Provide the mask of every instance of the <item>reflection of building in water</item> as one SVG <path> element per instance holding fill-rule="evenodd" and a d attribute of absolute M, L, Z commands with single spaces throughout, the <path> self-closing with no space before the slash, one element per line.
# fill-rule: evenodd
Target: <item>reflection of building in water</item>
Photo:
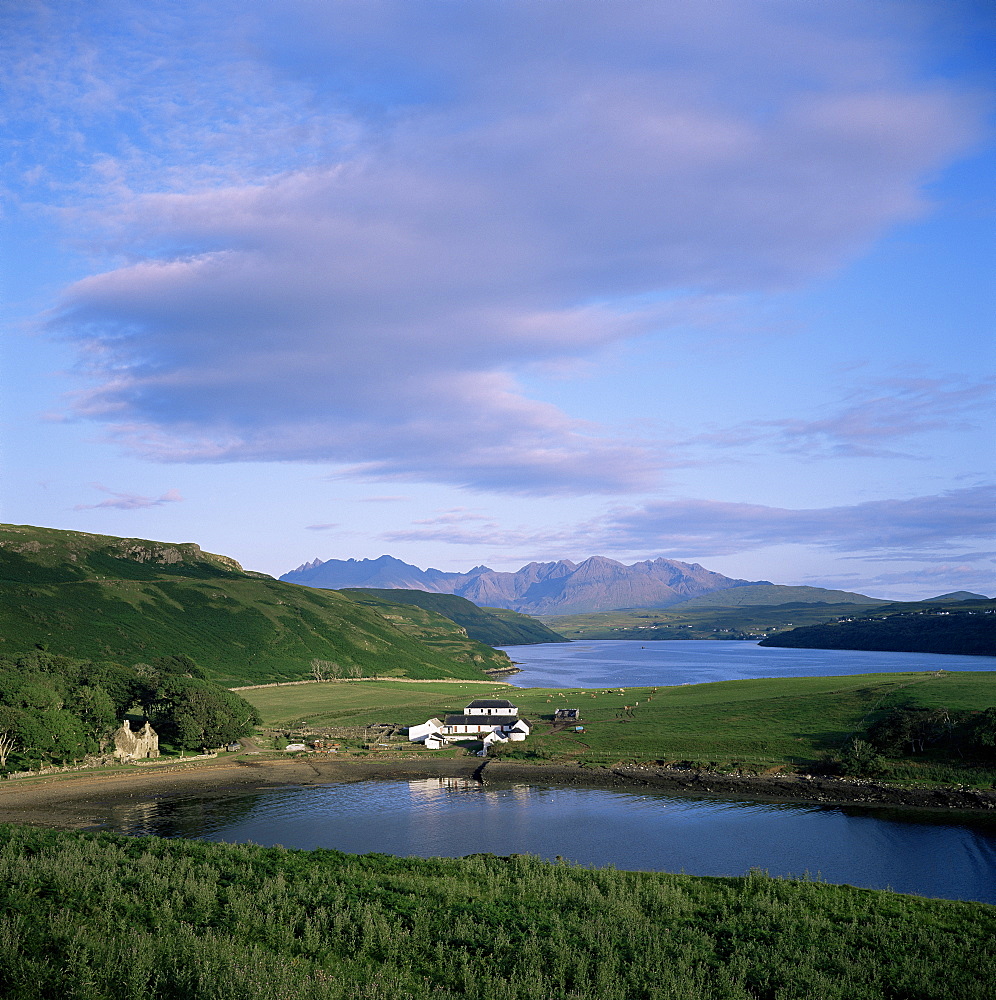
<path fill-rule="evenodd" d="M 447 794 L 466 792 L 478 793 L 485 788 L 481 783 L 473 779 L 458 777 L 438 777 L 434 778 L 413 779 L 408 782 L 410 796 L 413 801 L 427 802 L 440 799 Z"/>
<path fill-rule="evenodd" d="M 526 720 L 519 718 L 517 706 L 506 700 L 494 699 L 474 700 L 461 714 L 448 715 L 442 722 L 437 718 L 431 718 L 421 725 L 409 728 L 409 741 L 422 743 L 427 749 L 439 749 L 449 743 L 476 738 L 483 738 L 488 743 L 525 740 L 530 732 L 530 725 Z"/>
<path fill-rule="evenodd" d="M 121 806 L 115 806 L 112 811 L 114 829 L 124 832 L 131 836 L 159 835 L 161 831 L 160 825 L 161 815 L 158 801 L 147 801 Z"/>

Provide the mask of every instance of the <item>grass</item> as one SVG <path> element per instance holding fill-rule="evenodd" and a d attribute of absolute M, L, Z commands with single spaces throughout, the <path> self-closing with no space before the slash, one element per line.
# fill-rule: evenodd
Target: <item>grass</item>
<path fill-rule="evenodd" d="M 513 1000 L 797 1000 L 899 1000 L 988 1000 L 996 987 L 996 908 L 983 904 L 935 900 L 804 881 L 773 879 L 758 871 L 741 878 L 709 878 L 550 864 L 528 856 L 422 859 L 112 836 L 0 827 L 0 993 L 8 1000 L 102 1000 L 133 995 L 158 1000 L 447 1000 L 499 996 Z"/>
<path fill-rule="evenodd" d="M 409 726 L 462 709 L 471 699 L 495 695 L 512 700 L 534 725 L 530 739 L 505 751 L 518 757 L 603 765 L 616 762 L 685 761 L 719 767 L 761 770 L 774 767 L 804 768 L 843 746 L 886 709 L 900 703 L 953 709 L 978 709 L 996 704 L 996 671 L 942 673 L 913 673 L 743 680 L 673 687 L 612 689 L 519 689 L 514 687 L 433 683 L 360 682 L 259 689 L 242 693 L 259 710 L 266 725 L 289 727 L 309 725 L 359 726 L 387 722 Z M 580 707 L 584 732 L 554 728 L 552 718 L 556 707 Z M 996 772 L 948 768 L 938 780 L 991 784 Z"/>
<path fill-rule="evenodd" d="M 451 620 L 413 606 L 394 621 L 333 591 L 313 590 L 243 571 L 234 560 L 201 552 L 198 547 L 21 526 L 0 526 L 0 652 L 14 653 L 37 646 L 81 659 L 118 661 L 127 665 L 181 653 L 194 658 L 215 681 L 234 685 L 307 678 L 312 658 L 333 662 L 362 676 L 392 675 L 416 677 L 483 677 L 482 669 L 509 667 L 508 657 L 470 638 Z"/>

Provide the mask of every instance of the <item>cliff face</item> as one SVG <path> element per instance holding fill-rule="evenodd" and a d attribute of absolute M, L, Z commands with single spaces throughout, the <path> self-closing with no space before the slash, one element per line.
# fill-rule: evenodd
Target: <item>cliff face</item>
<path fill-rule="evenodd" d="M 462 596 L 480 606 L 504 608 L 528 614 L 571 614 L 634 607 L 665 607 L 706 593 L 747 585 L 752 581 L 731 579 L 695 564 L 660 558 L 627 565 L 604 557 L 594 556 L 578 564 L 565 560 L 545 563 L 531 562 L 516 572 L 497 572 L 481 565 L 466 573 L 448 573 L 433 569 L 423 570 L 387 555 L 374 560 L 314 560 L 280 577 L 282 581 L 326 589 L 365 588 L 418 590 Z"/>

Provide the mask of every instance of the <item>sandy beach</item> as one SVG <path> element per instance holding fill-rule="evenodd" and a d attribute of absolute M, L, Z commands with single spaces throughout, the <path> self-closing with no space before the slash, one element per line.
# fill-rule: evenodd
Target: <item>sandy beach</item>
<path fill-rule="evenodd" d="M 99 829 L 113 823 L 116 814 L 145 802 L 174 801 L 208 796 L 222 798 L 287 787 L 378 779 L 405 779 L 427 777 L 460 777 L 488 782 L 514 782 L 602 787 L 640 787 L 678 794 L 709 797 L 854 806 L 875 809 L 910 809 L 949 812 L 971 812 L 977 819 L 986 814 L 996 822 L 996 791 L 968 789 L 908 789 L 865 781 L 774 774 L 743 776 L 651 766 L 583 767 L 556 763 L 532 764 L 471 759 L 359 760 L 302 757 L 290 759 L 253 759 L 244 757 L 225 761 L 132 768 L 126 771 L 95 771 L 12 780 L 0 783 L 0 822 L 31 824 L 66 829 Z"/>

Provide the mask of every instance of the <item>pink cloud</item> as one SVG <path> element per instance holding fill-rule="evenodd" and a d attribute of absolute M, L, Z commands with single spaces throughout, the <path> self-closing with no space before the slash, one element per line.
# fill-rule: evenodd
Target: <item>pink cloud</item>
<path fill-rule="evenodd" d="M 129 510 L 144 509 L 163 505 L 168 503 L 181 502 L 185 500 L 176 489 L 170 489 L 158 497 L 148 497 L 132 493 L 113 491 L 98 483 L 92 483 L 92 487 L 104 493 L 109 494 L 111 498 L 95 504 L 78 504 L 73 507 L 74 510 L 110 509 Z"/>

